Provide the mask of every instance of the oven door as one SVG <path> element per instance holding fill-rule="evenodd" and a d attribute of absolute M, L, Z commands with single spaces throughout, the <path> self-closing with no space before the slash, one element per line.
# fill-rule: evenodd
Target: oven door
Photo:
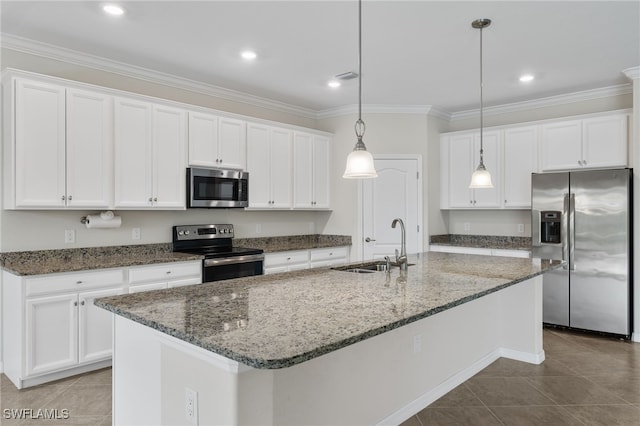
<path fill-rule="evenodd" d="M 248 206 L 248 173 L 237 170 L 207 169 L 198 168 L 187 168 L 188 195 L 187 202 L 189 208 L 213 208 L 217 207 L 230 208 L 239 208 Z"/>
<path fill-rule="evenodd" d="M 219 258 L 205 259 L 203 262 L 203 282 L 208 282 L 258 275 L 262 275 L 264 270 L 264 254 L 256 254 L 254 255 L 247 255 Z"/>

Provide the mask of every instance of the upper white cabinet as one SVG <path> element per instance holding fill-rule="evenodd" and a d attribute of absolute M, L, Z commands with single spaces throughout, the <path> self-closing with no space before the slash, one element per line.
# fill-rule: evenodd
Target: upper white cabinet
<path fill-rule="evenodd" d="M 541 125 L 541 134 L 542 171 L 567 170 L 587 168 L 623 167 L 627 166 L 628 119 L 626 114 L 616 114 L 549 123 Z"/>
<path fill-rule="evenodd" d="M 189 165 L 218 168 L 245 169 L 246 161 L 246 122 L 239 120 L 197 112 L 189 112 L 189 120 L 188 127 Z"/>
<path fill-rule="evenodd" d="M 469 185 L 473 171 L 477 168 L 480 158 L 480 141 L 479 132 L 471 131 L 444 137 L 441 141 L 441 163 L 443 178 L 449 183 L 441 189 L 441 198 L 448 201 L 447 206 L 441 208 L 460 208 L 464 209 L 477 208 L 493 208 L 500 207 L 501 189 L 499 175 L 500 171 L 501 147 L 500 132 L 484 132 L 483 139 L 484 162 L 485 166 L 492 176 L 494 188 L 490 189 L 470 189 Z"/>
<path fill-rule="evenodd" d="M 538 126 L 527 126 L 525 127 L 508 128 L 504 130 L 503 141 L 503 168 L 502 185 L 504 193 L 503 198 L 505 208 L 531 208 L 531 174 L 537 172 L 538 132 Z"/>
<path fill-rule="evenodd" d="M 469 190 L 468 186 L 472 172 L 478 166 L 479 144 L 478 130 L 462 131 L 442 134 L 440 142 L 441 172 L 440 209 L 464 209 L 481 208 L 528 209 L 531 205 L 531 174 L 538 172 L 592 168 L 627 167 L 628 125 L 628 115 L 625 111 L 566 119 L 546 121 L 519 126 L 515 125 L 496 127 L 484 130 L 484 162 L 493 179 L 494 189 Z"/>
<path fill-rule="evenodd" d="M 293 144 L 293 167 L 294 171 L 293 186 L 293 207 L 297 209 L 326 209 L 330 208 L 329 193 L 330 184 L 329 167 L 329 139 L 323 136 L 295 132 Z"/>
<path fill-rule="evenodd" d="M 268 209 L 291 209 L 292 202 L 292 131 L 274 127 L 250 123 L 247 127 L 247 168 L 249 172 L 249 208 Z"/>
<path fill-rule="evenodd" d="M 172 209 L 186 209 L 185 180 L 186 176 L 184 156 L 186 135 L 186 112 L 180 109 L 118 97 L 115 101 L 115 207 L 123 209 L 144 209 L 149 208 Z"/>
<path fill-rule="evenodd" d="M 14 126 L 9 128 L 10 132 L 5 143 L 10 145 L 5 150 L 5 208 L 107 208 L 113 205 L 113 132 L 112 97 L 100 93 L 68 88 L 43 82 L 14 79 L 13 113 Z"/>

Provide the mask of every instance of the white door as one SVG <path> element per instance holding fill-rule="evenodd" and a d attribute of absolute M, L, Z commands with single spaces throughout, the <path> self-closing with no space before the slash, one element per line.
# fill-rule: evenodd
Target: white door
<path fill-rule="evenodd" d="M 537 156 L 538 126 L 528 126 L 515 128 L 506 129 L 504 133 L 504 148 L 503 171 L 504 207 L 509 208 L 531 208 L 531 172 L 537 172 Z"/>
<path fill-rule="evenodd" d="M 79 306 L 78 339 L 79 363 L 96 361 L 112 357 L 112 332 L 113 314 L 105 310 L 94 305 L 94 299 L 102 297 L 107 297 L 122 294 L 122 288 L 112 289 L 80 293 L 78 296 Z"/>
<path fill-rule="evenodd" d="M 499 208 L 501 205 L 501 193 L 500 148 L 500 131 L 483 132 L 483 157 L 486 168 L 492 175 L 493 188 L 473 189 L 473 207 L 484 208 Z M 480 162 L 480 137 L 478 132 L 475 136 L 473 155 L 473 166 L 470 170 L 470 176 Z"/>
<path fill-rule="evenodd" d="M 542 171 L 565 170 L 580 168 L 582 159 L 582 124 L 581 119 L 548 124 L 542 126 L 541 135 Z"/>
<path fill-rule="evenodd" d="M 378 174 L 378 178 L 363 180 L 362 186 L 362 204 L 363 246 L 363 260 L 369 260 L 381 258 L 388 255 L 393 258 L 395 249 L 401 250 L 401 230 L 399 224 L 394 230 L 391 226 L 394 218 L 401 218 L 405 224 L 407 253 L 411 254 L 421 252 L 421 239 L 422 231 L 420 227 L 422 198 L 419 190 L 420 186 L 420 177 L 418 173 L 418 159 L 375 159 L 375 167 Z"/>
<path fill-rule="evenodd" d="M 269 129 L 264 126 L 249 124 L 247 127 L 247 169 L 249 173 L 249 208 L 267 208 L 271 206 L 270 175 L 270 154 Z"/>
<path fill-rule="evenodd" d="M 598 117 L 583 120 L 583 166 L 591 168 L 602 167 L 625 167 L 627 164 L 627 143 L 628 135 L 626 115 L 614 115 L 616 116 Z"/>
<path fill-rule="evenodd" d="M 272 202 L 271 206 L 275 208 L 292 208 L 292 132 L 285 129 L 272 128 L 270 132 L 270 171 Z"/>
<path fill-rule="evenodd" d="M 219 120 L 219 134 L 218 143 L 219 147 L 218 152 L 219 166 L 228 168 L 245 170 L 246 166 L 246 124 L 244 121 L 221 117 Z"/>
<path fill-rule="evenodd" d="M 186 165 L 185 158 L 186 122 L 185 111 L 159 105 L 155 105 L 153 109 L 153 203 L 154 207 L 163 208 L 182 209 L 186 208 Z"/>
<path fill-rule="evenodd" d="M 313 208 L 313 136 L 309 134 L 296 132 L 294 135 L 293 150 L 293 166 L 294 174 L 293 187 L 294 185 L 293 204 L 294 208 Z"/>
<path fill-rule="evenodd" d="M 188 119 L 188 162 L 190 166 L 194 166 L 215 167 L 219 165 L 218 152 L 218 117 L 213 115 L 193 112 L 189 112 Z"/>
<path fill-rule="evenodd" d="M 330 151 L 329 147 L 330 139 L 319 136 L 314 136 L 313 153 L 313 180 L 314 208 L 330 208 L 330 182 L 329 165 Z"/>
<path fill-rule="evenodd" d="M 478 164 L 473 164 L 474 153 L 472 151 L 474 144 L 474 134 L 472 132 L 454 136 L 450 138 L 447 149 L 449 153 L 447 166 L 449 171 L 449 203 L 451 208 L 473 208 L 473 197 L 472 190 L 469 189 L 469 185 L 473 171 Z"/>

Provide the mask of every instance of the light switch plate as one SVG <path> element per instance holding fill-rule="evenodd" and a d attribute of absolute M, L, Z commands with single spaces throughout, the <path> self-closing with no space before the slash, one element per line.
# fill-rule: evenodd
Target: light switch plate
<path fill-rule="evenodd" d="M 65 230 L 65 243 L 75 243 L 75 230 Z"/>

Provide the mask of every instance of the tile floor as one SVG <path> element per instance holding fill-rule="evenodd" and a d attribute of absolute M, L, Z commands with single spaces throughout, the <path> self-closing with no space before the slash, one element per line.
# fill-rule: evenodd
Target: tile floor
<path fill-rule="evenodd" d="M 401 425 L 404 426 L 459 425 L 468 426 L 499 425 L 548 425 L 552 426 L 573 425 L 619 425 L 640 426 L 640 344 L 551 329 L 544 329 L 544 344 L 547 360 L 539 366 L 504 359 L 500 359 Z M 111 368 L 98 371 L 19 391 L 13 385 L 4 375 L 0 375 L 0 424 L 39 425 L 47 424 L 62 425 L 111 425 Z M 57 410 L 61 417 L 64 409 L 68 410 L 70 418 L 54 420 L 23 420 L 7 419 L 5 409 L 31 409 L 35 418 L 39 409 Z"/>

